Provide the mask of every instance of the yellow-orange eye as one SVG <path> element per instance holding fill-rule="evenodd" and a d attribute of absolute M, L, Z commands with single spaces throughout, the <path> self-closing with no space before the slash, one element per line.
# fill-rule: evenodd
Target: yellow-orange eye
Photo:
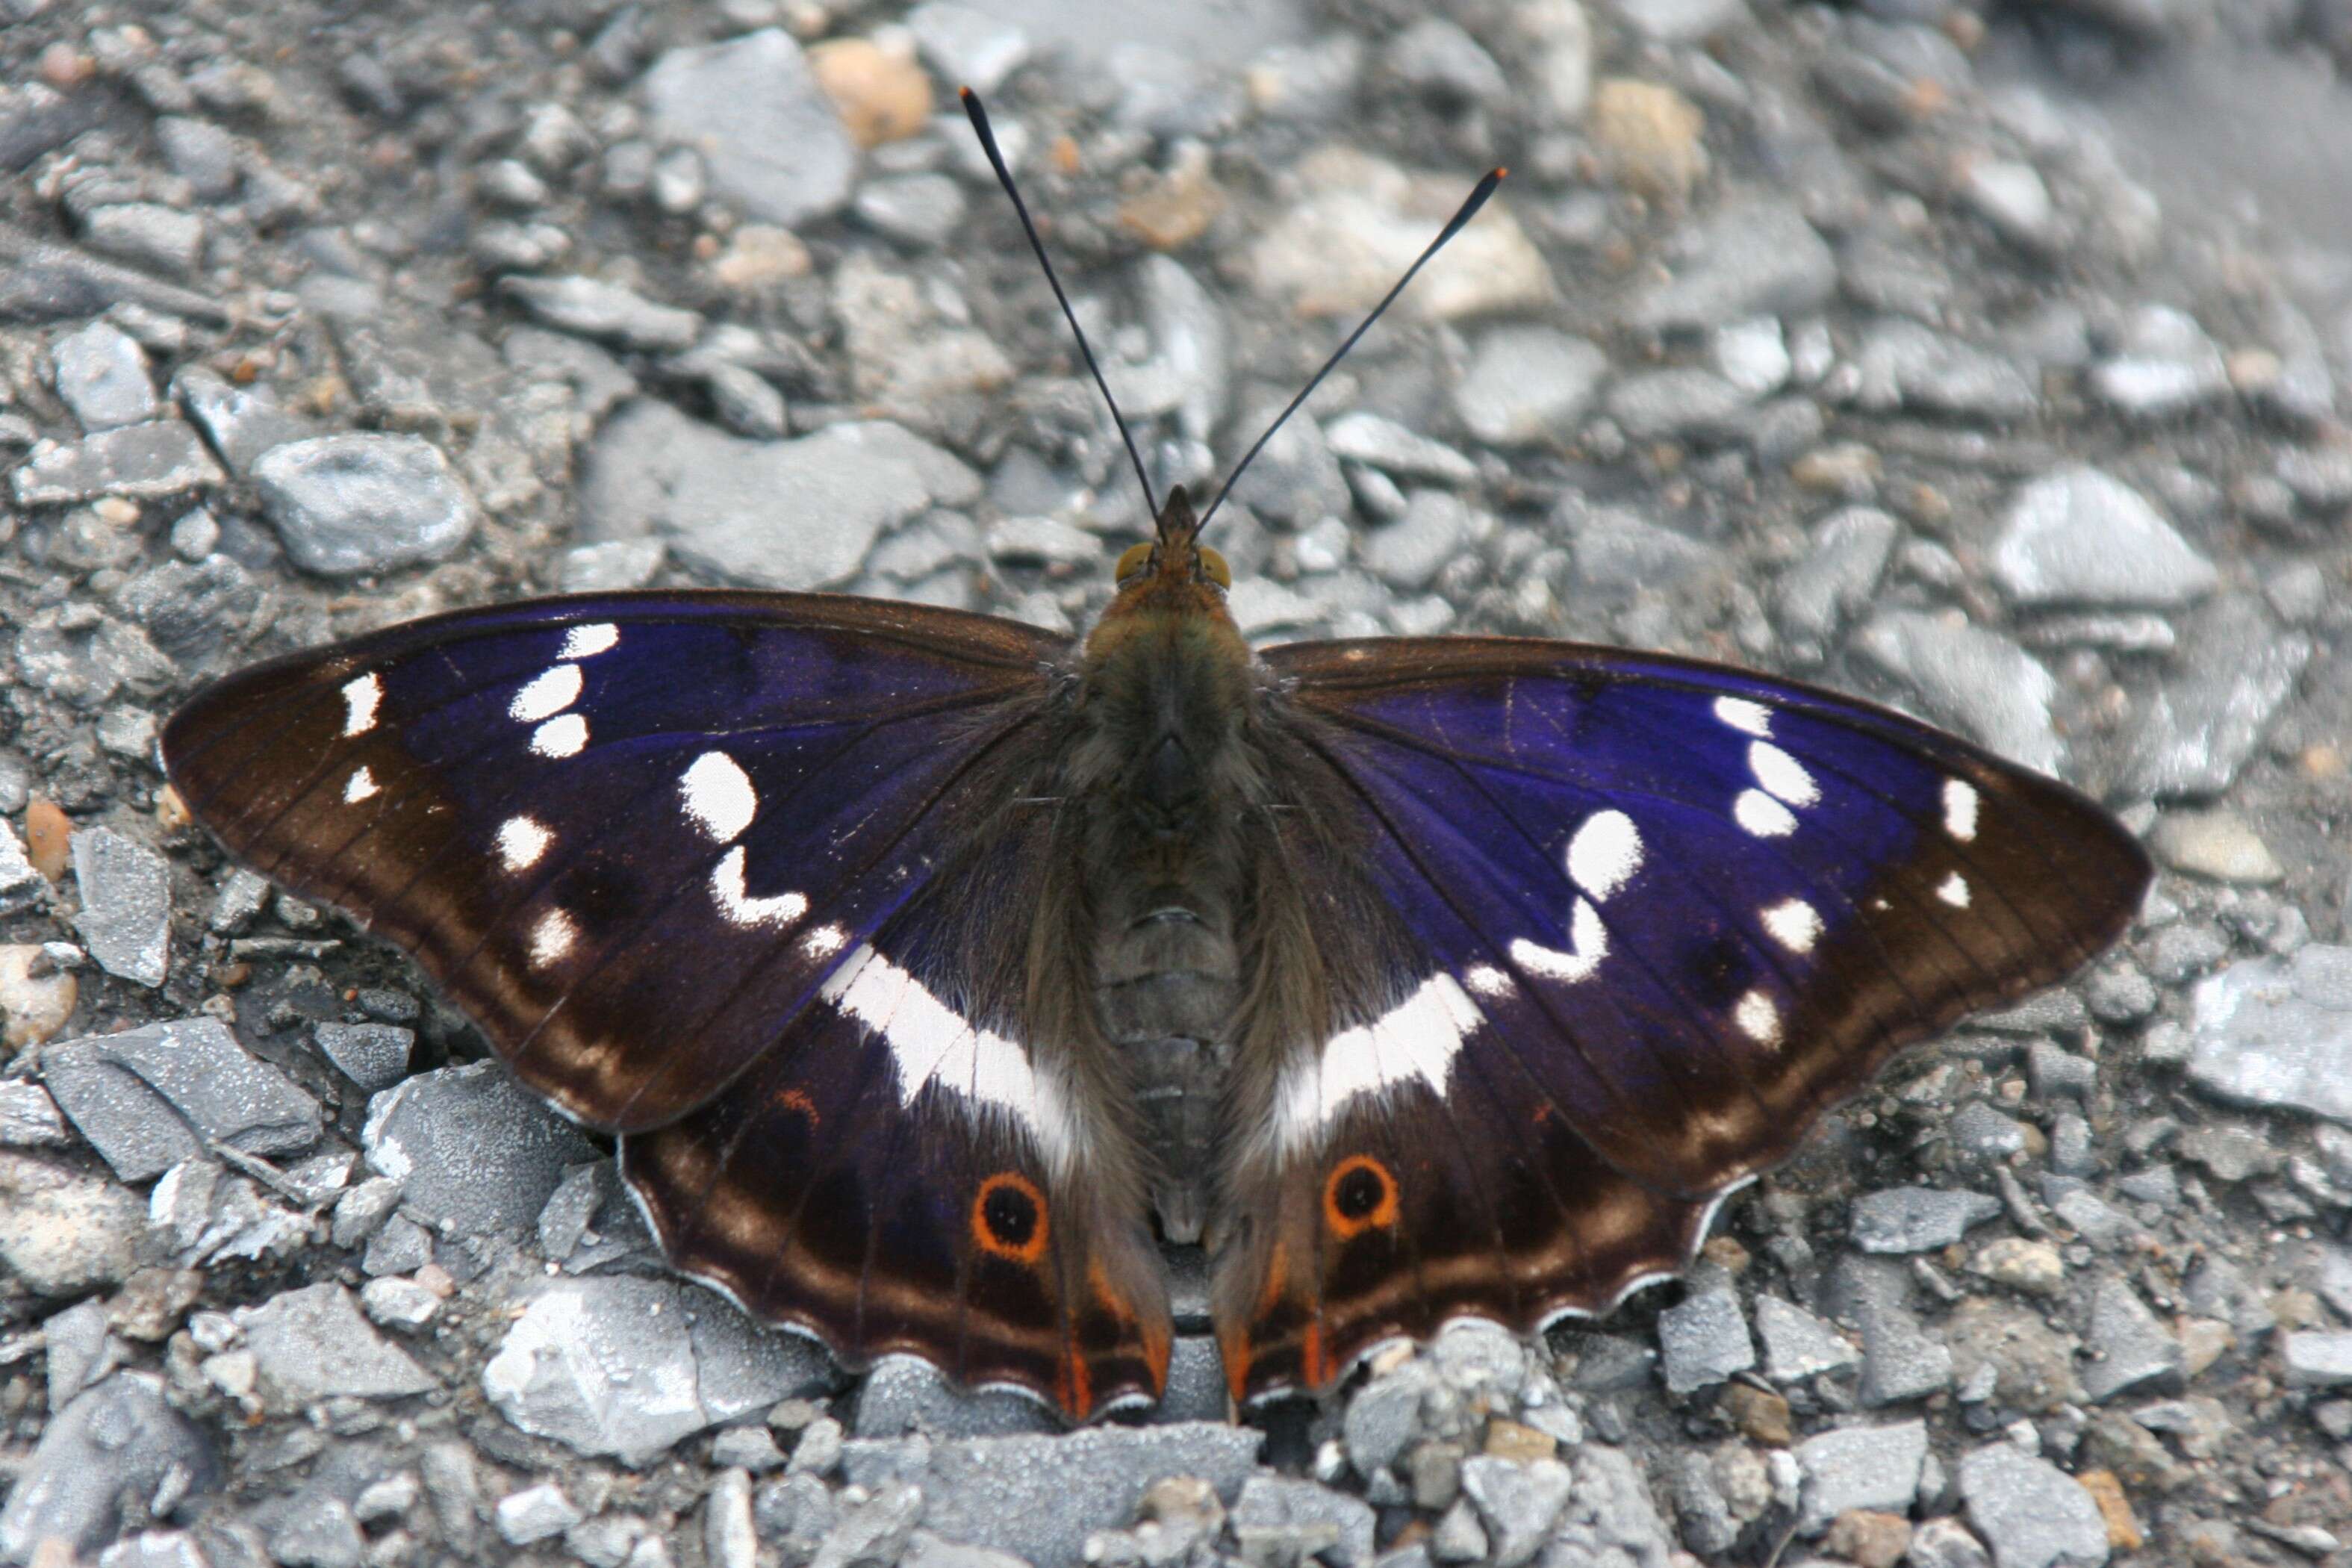
<path fill-rule="evenodd" d="M 1148 567 L 1154 547 L 1150 542 L 1140 542 L 1128 548 L 1118 560 L 1115 570 L 1115 580 L 1122 584 Z"/>
<path fill-rule="evenodd" d="M 1232 574 L 1228 563 L 1219 552 L 1202 546 L 1197 551 L 1202 571 L 1222 588 L 1230 588 L 1232 584 Z"/>

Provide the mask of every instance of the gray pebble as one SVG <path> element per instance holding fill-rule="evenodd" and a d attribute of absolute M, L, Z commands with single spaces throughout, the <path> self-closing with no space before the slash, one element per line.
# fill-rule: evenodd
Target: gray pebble
<path fill-rule="evenodd" d="M 446 558 L 470 539 L 480 516 L 477 502 L 437 447 L 418 437 L 369 432 L 323 437 L 275 446 L 255 461 L 250 472 L 264 509 L 290 558 L 304 569 L 334 577 L 371 574 Z"/>
<path fill-rule="evenodd" d="M 2076 1481 L 2044 1460 L 2027 1454 L 2008 1442 L 1996 1442 L 1975 1449 L 1960 1458 L 1957 1479 L 1969 1522 L 1985 1537 L 1998 1568 L 2049 1568 L 2063 1563 L 2071 1568 L 2095 1568 L 2108 1560 L 2109 1547 L 2105 1522 L 2091 1495 Z"/>
<path fill-rule="evenodd" d="M 144 351 L 135 340 L 108 321 L 96 321 L 58 340 L 51 348 L 56 390 L 87 432 L 153 420 L 160 410 Z"/>
<path fill-rule="evenodd" d="M 211 121 L 179 115 L 159 117 L 153 128 L 158 146 L 171 170 L 187 182 L 197 199 L 208 202 L 224 201 L 236 195 L 239 174 L 239 154 L 234 136 Z"/>
<path fill-rule="evenodd" d="M 2129 319 L 2116 354 L 2093 366 L 2088 380 L 2094 394 L 2116 411 L 2141 418 L 2166 418 L 2230 395 L 2232 386 L 2221 352 L 2193 317 L 2177 310 L 2154 305 L 2143 307 Z"/>
<path fill-rule="evenodd" d="M 1999 1200 L 1985 1194 L 1911 1186 L 1866 1194 L 1853 1201 L 1851 1226 L 1853 1239 L 1864 1251 L 1881 1254 L 1903 1254 L 1934 1251 L 1958 1242 L 1969 1227 L 1996 1216 L 2001 1211 Z"/>
<path fill-rule="evenodd" d="M 2178 1387 L 2184 1368 L 2181 1345 L 2129 1286 L 2117 1279 L 2102 1279 L 2095 1291 L 2084 1343 L 2090 1356 L 2079 1372 L 2083 1388 L 2092 1401 L 2102 1404 L 2126 1392 L 2158 1392 Z"/>
<path fill-rule="evenodd" d="M 1857 1425 L 1832 1429 L 1804 1440 L 1793 1451 L 1802 1476 L 1802 1501 L 1799 1531 L 1816 1534 L 1838 1515 L 1858 1508 L 1907 1514 L 1918 1492 L 1922 1465 L 1928 1454 L 1925 1423 L 1911 1421 L 1884 1426 Z"/>
<path fill-rule="evenodd" d="M 1475 484 L 1479 474 L 1475 463 L 1445 445 L 1418 435 L 1393 421 L 1371 413 L 1357 412 L 1331 420 L 1322 430 L 1330 451 L 1342 459 L 1362 462 L 1397 479 L 1424 479 L 1454 485 Z"/>
<path fill-rule="evenodd" d="M 583 1514 L 554 1481 L 544 1481 L 519 1489 L 499 1500 L 493 1511 L 497 1531 L 510 1545 L 522 1546 L 562 1533 L 582 1521 Z M 744 1500 L 748 1516 L 748 1494 Z"/>
<path fill-rule="evenodd" d="M 2347 949 L 2312 943 L 2288 960 L 2268 957 L 2241 961 L 2200 983 L 2193 992 L 2190 1079 L 2211 1095 L 2237 1102 L 2294 1109 L 2352 1122 L 2352 997 L 2342 996 L 2333 980 Z"/>
<path fill-rule="evenodd" d="M 1313 1555 L 1339 1568 L 1371 1568 L 1375 1520 L 1373 1510 L 1361 1500 L 1306 1479 L 1258 1474 L 1244 1482 L 1231 1511 L 1231 1526 L 1244 1560 L 1255 1562 L 1300 1561 Z"/>
<path fill-rule="evenodd" d="M 133 1193 L 116 1184 L 70 1172 L 31 1156 L 0 1153 L 0 1260 L 37 1295 L 74 1296 L 124 1280 L 136 1266 L 136 1247 L 148 1229 L 148 1207 Z"/>
<path fill-rule="evenodd" d="M 221 1463 L 211 1437 L 166 1402 L 161 1380 L 148 1373 L 125 1372 L 87 1392 L 48 1423 L 38 1445 L 19 1471 L 0 1517 L 0 1555 L 16 1563 L 29 1561 L 39 1542 L 58 1538 L 86 1558 L 118 1535 L 127 1516 L 142 1515 L 168 1478 L 178 1476 L 173 1492 L 183 1498 L 202 1498 L 220 1486 Z"/>
<path fill-rule="evenodd" d="M 170 925 L 168 866 L 162 857 L 148 846 L 103 826 L 77 830 L 71 840 L 73 867 L 84 906 L 75 923 L 92 957 L 108 972 L 152 988 L 161 986 L 168 972 Z"/>
<path fill-rule="evenodd" d="M 373 1023 L 357 1025 L 323 1021 L 314 1028 L 314 1037 L 320 1051 L 359 1088 L 373 1092 L 391 1088 L 405 1075 L 415 1037 L 414 1030 L 397 1026 Z"/>
<path fill-rule="evenodd" d="M 913 247 L 938 247 L 953 238 L 966 219 L 967 204 L 961 185 L 950 175 L 936 174 L 913 174 L 868 181 L 859 190 L 853 207 L 859 219 L 884 236 Z"/>
<path fill-rule="evenodd" d="M 2287 700 L 2315 651 L 2314 639 L 2301 633 L 2278 633 L 2255 600 L 2226 592 L 2212 598 L 2181 626 L 2181 641 L 2200 655 L 2168 678 L 2159 691 L 2142 706 L 2143 718 L 2131 734 L 2120 791 L 2139 799 L 2214 795 L 2227 789 L 2257 747 L 2273 717 Z"/>
<path fill-rule="evenodd" d="M 2027 418 L 2040 407 L 2040 394 L 2034 380 L 2008 360 L 1936 331 L 1916 321 L 1896 319 L 1879 322 L 1864 341 L 1854 362 L 1860 376 L 1855 399 L 1864 408 L 1885 411 L 1902 408 L 1966 419 L 2004 423 Z"/>
<path fill-rule="evenodd" d="M 1411 590 L 1423 587 L 1464 551 L 1479 530 L 1479 520 L 1467 505 L 1448 491 L 1418 489 L 1410 493 L 1404 516 L 1372 532 L 1363 544 L 1364 564 L 1398 589 Z"/>
<path fill-rule="evenodd" d="M 1384 64 L 1401 80 L 1441 100 L 1493 106 L 1507 100 L 1511 93 L 1510 84 L 1493 57 L 1458 25 L 1444 17 L 1425 17 L 1391 37 L 1383 51 Z"/>
<path fill-rule="evenodd" d="M 2063 747 L 2052 723 L 2051 710 L 2057 686 L 2048 670 L 2009 638 L 1956 616 L 1909 610 L 1886 610 L 1856 632 L 1853 647 L 1871 664 L 1913 688 L 1931 714 L 2015 761 L 2042 772 L 2057 773 L 2063 763 Z"/>
<path fill-rule="evenodd" d="M 702 319 L 691 310 L 658 304 L 623 286 L 582 275 L 551 279 L 509 277 L 500 282 L 500 291 L 515 299 L 541 321 L 563 331 L 616 342 L 625 347 L 653 352 L 677 352 L 691 347 L 702 332 Z"/>
<path fill-rule="evenodd" d="M 1811 1313 L 1769 1294 L 1759 1294 L 1754 1300 L 1756 1329 L 1764 1344 L 1764 1371 L 1773 1381 L 1785 1384 L 1860 1364 L 1861 1353 L 1832 1326 Z"/>
<path fill-rule="evenodd" d="M 764 1426 L 745 1426 L 727 1428 L 713 1438 L 710 1456 L 713 1465 L 739 1468 L 759 1475 L 784 1467 L 787 1458 Z M 749 1496 L 747 1489 L 745 1502 L 748 1512 Z"/>
<path fill-rule="evenodd" d="M 612 1455 L 630 1466 L 644 1466 L 694 1432 L 830 1383 L 830 1363 L 804 1340 L 754 1328 L 737 1310 L 711 1292 L 667 1279 L 597 1277 L 551 1281 L 530 1295 L 481 1373 L 482 1391 L 502 1415 L 525 1433 L 555 1440 L 586 1455 Z"/>
<path fill-rule="evenodd" d="M 1490 329 L 1477 341 L 1469 367 L 1453 394 L 1455 411 L 1465 429 L 1481 441 L 1507 447 L 1569 441 L 1610 366 L 1606 353 L 1592 342 L 1547 327 L 1513 324 Z"/>
<path fill-rule="evenodd" d="M 1649 330 L 1706 329 L 1757 316 L 1790 316 L 1811 310 L 1827 301 L 1838 285 L 1837 261 L 1825 242 L 1795 207 L 1770 197 L 1732 201 L 1685 231 L 1678 241 L 1673 279 L 1636 303 L 1630 314 L 1630 325 Z"/>
<path fill-rule="evenodd" d="M 670 49 L 646 74 L 642 82 L 649 131 L 661 141 L 692 147 L 702 154 L 715 192 L 748 217 L 790 228 L 838 208 L 849 195 L 858 154 L 830 98 L 822 90 L 799 46 L 781 28 L 766 27 L 717 44 Z"/>
<path fill-rule="evenodd" d="M 2046 252 L 2059 237 L 2056 206 L 2040 173 L 2030 163 L 2009 159 L 1978 158 L 1967 161 L 1957 192 L 1965 205 L 1986 219 L 2002 237 L 2034 255 Z"/>
<path fill-rule="evenodd" d="M 317 1102 L 274 1067 L 248 1053 L 217 1019 L 199 1016 L 55 1045 L 44 1053 L 44 1078 L 61 1107 L 124 1181 L 144 1181 L 187 1159 L 204 1157 L 215 1141 L 256 1154 L 280 1154 L 310 1148 L 321 1133 L 321 1111 Z"/>
<path fill-rule="evenodd" d="M 320 1489 L 308 1487 L 273 1510 L 275 1517 L 266 1538 L 269 1554 L 278 1563 L 292 1568 L 360 1568 L 367 1543 L 349 1503 Z"/>
<path fill-rule="evenodd" d="M 2192 549 L 2139 493 L 2095 467 L 2074 464 L 2025 485 L 2011 503 L 1992 552 L 1992 573 L 2011 598 L 2022 604 L 2181 605 L 2210 592 L 2219 579 L 2212 563 Z"/>
<path fill-rule="evenodd" d="M 15 469 L 13 483 L 18 503 L 28 506 L 81 502 L 110 495 L 139 499 L 162 499 L 224 482 L 225 476 L 193 428 L 180 420 L 165 418 L 99 432 L 77 442 L 37 452 Z"/>
<path fill-rule="evenodd" d="M 1134 1519 L 1138 1503 L 1151 1483 L 1169 1477 L 1198 1477 L 1209 1482 L 1220 1498 L 1234 1498 L 1252 1471 L 1264 1434 L 1219 1421 L 1148 1426 L 1094 1426 L 1066 1433 L 960 1439 L 933 1443 L 914 1439 L 852 1442 L 844 1458 L 846 1480 L 872 1490 L 895 1480 L 919 1486 L 926 1500 L 923 1524 L 942 1538 L 1012 1552 L 1037 1564 L 1081 1563 L 1084 1542 L 1096 1531 L 1122 1527 Z M 1371 1511 L 1352 1499 L 1327 1492 L 1337 1512 L 1362 1520 L 1363 1563 L 1370 1563 Z"/>
<path fill-rule="evenodd" d="M 640 588 L 648 585 L 662 567 L 667 546 L 658 539 L 632 539 L 576 546 L 562 553 L 556 581 L 561 591 L 568 594 L 605 593 Z"/>
<path fill-rule="evenodd" d="M 335 1397 L 395 1398 L 439 1388 L 439 1381 L 380 1335 L 365 1320 L 351 1292 L 331 1280 L 284 1292 L 255 1307 L 239 1308 L 231 1314 L 244 1331 L 246 1347 L 255 1355 L 262 1406 L 274 1414 L 293 1414 L 316 1402 Z"/>
<path fill-rule="evenodd" d="M 978 1436 L 1054 1430 L 1053 1415 L 1034 1400 L 1008 1391 L 968 1391 L 954 1384 L 934 1363 L 918 1357 L 893 1354 L 877 1360 L 858 1389 L 852 1430 L 860 1438 L 889 1437 L 918 1431 L 929 1431 L 950 1436 Z"/>
<path fill-rule="evenodd" d="M 1527 1463 L 1485 1455 L 1465 1459 L 1461 1468 L 1461 1489 L 1477 1511 L 1488 1546 L 1488 1559 L 1498 1568 L 1520 1568 L 1544 1545 L 1567 1504 L 1573 1483 L 1569 1467 L 1556 1459 L 1539 1458 Z"/>
<path fill-rule="evenodd" d="M 413 1280 L 394 1275 L 370 1279 L 360 1290 L 360 1304 L 367 1318 L 376 1325 L 402 1332 L 412 1332 L 431 1321 L 438 1314 L 443 1300 L 431 1289 Z"/>
<path fill-rule="evenodd" d="M 1674 440 L 1704 445 L 1735 440 L 1745 427 L 1753 401 L 1751 395 L 1714 373 L 1692 366 L 1628 374 L 1619 378 L 1605 395 L 1607 414 L 1631 439 L 1642 443 Z"/>
<path fill-rule="evenodd" d="M 520 1086 L 498 1063 L 486 1061 L 420 1074 L 373 1098 L 362 1142 L 370 1168 L 402 1184 L 404 1205 L 411 1213 L 451 1235 L 474 1236 L 509 1230 L 534 1224 L 568 1167 L 595 1159 L 598 1153 L 579 1131 Z"/>
<path fill-rule="evenodd" d="M 1666 1387 L 1671 1394 L 1683 1394 L 1719 1383 L 1755 1365 L 1755 1351 L 1737 1296 L 1727 1289 L 1696 1290 L 1679 1304 L 1660 1313 L 1658 1332 Z"/>
<path fill-rule="evenodd" d="M 2352 1332 L 2327 1331 L 2305 1331 L 2284 1334 L 2280 1344 L 2288 1384 L 2294 1387 L 2336 1387 L 2352 1384 Z"/>
<path fill-rule="evenodd" d="M 1864 1355 L 1858 1398 L 1866 1409 L 1925 1397 L 1949 1386 L 1954 1365 L 1950 1350 L 1925 1331 L 1908 1304 L 1907 1274 L 1895 1264 L 1850 1255 L 1839 1260 L 1830 1279 L 1833 1303 L 1840 1316 L 1854 1322 L 1860 1329 Z"/>
<path fill-rule="evenodd" d="M 98 207 L 84 219 L 82 239 L 90 248 L 149 268 L 182 277 L 193 275 L 202 264 L 206 227 L 201 216 L 153 203 L 133 202 Z"/>
<path fill-rule="evenodd" d="M 19 1148 L 62 1147 L 73 1140 L 52 1097 L 40 1085 L 21 1079 L 0 1080 L 0 1147 Z"/>
<path fill-rule="evenodd" d="M 982 96 L 992 92 L 1029 58 L 1031 45 L 1019 25 L 977 7 L 956 4 L 950 0 L 929 0 L 908 12 L 904 19 L 918 47 L 941 80 L 970 87 Z"/>
<path fill-rule="evenodd" d="M 794 441 L 764 443 L 738 440 L 688 418 L 665 404 L 638 400 L 606 423 L 587 459 L 582 508 L 592 524 L 635 532 L 652 523 L 686 563 L 728 581 L 765 587 L 801 589 L 839 584 L 855 574 L 881 531 L 935 505 L 968 506 L 981 495 L 980 479 L 953 456 L 887 421 L 840 425 Z"/>
<path fill-rule="evenodd" d="M 267 386 L 238 386 L 207 366 L 189 365 L 179 372 L 173 380 L 173 393 L 235 473 L 245 474 L 261 455 L 287 442 L 310 438 L 324 433 L 312 422 L 283 409 Z"/>

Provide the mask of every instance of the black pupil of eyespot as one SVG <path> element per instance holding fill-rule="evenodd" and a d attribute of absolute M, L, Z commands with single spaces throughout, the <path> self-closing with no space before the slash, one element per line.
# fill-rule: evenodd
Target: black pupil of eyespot
<path fill-rule="evenodd" d="M 1384 1184 L 1381 1177 L 1369 1167 L 1358 1166 L 1342 1175 L 1336 1196 L 1337 1205 L 1344 1217 L 1353 1220 L 1366 1217 L 1378 1207 L 1384 1194 Z"/>
<path fill-rule="evenodd" d="M 1034 1206 L 1027 1194 L 1012 1186 L 1000 1186 L 989 1194 L 984 1202 L 983 1213 L 992 1237 L 1000 1244 L 1009 1247 L 1018 1247 L 1026 1243 L 1034 1233 L 1036 1218 Z"/>

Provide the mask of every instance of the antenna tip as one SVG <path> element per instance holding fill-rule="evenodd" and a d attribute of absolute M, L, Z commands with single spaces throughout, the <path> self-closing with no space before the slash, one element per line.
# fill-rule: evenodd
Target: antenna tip
<path fill-rule="evenodd" d="M 1507 166 L 1497 166 L 1491 171 L 1491 177 L 1497 181 L 1503 180 L 1508 176 L 1509 171 Z"/>
<path fill-rule="evenodd" d="M 968 86 L 960 86 L 957 89 L 959 99 L 967 102 L 971 101 L 975 96 L 972 89 Z"/>

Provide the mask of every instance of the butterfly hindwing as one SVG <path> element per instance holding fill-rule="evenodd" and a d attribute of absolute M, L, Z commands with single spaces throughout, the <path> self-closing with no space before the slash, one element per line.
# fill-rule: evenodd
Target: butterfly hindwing
<path fill-rule="evenodd" d="M 1256 1108 L 1283 1157 L 1243 1169 L 1240 1207 L 1281 1216 L 1238 1260 L 1220 1299 L 1237 1394 L 1323 1381 L 1369 1345 L 1470 1310 L 1528 1328 L 1567 1310 L 1600 1310 L 1644 1278 L 1683 1266 L 1720 1194 L 1789 1154 L 1822 1110 L 1858 1090 L 1895 1047 L 2073 971 L 2122 931 L 2147 882 L 2144 854 L 2102 811 L 2072 791 L 1884 709 L 1795 683 L 1659 656 L 1508 638 L 1293 645 L 1266 654 L 1306 761 L 1294 795 L 1344 801 L 1360 851 L 1312 875 L 1367 878 L 1395 918 L 1388 963 L 1358 977 L 1320 1047 L 1298 1052 Z"/>

